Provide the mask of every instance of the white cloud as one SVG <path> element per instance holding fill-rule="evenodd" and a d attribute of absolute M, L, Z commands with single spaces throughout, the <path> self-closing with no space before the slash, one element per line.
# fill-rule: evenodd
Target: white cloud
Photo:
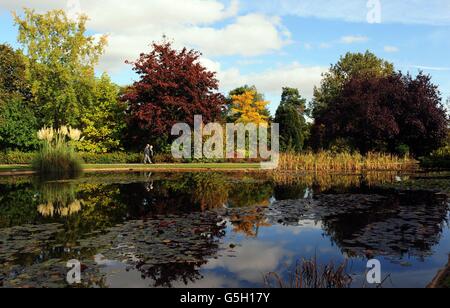
<path fill-rule="evenodd" d="M 384 49 L 385 52 L 390 53 L 394 53 L 399 52 L 399 48 L 395 46 L 385 46 Z"/>
<path fill-rule="evenodd" d="M 260 0 L 256 2 L 252 1 L 245 2 L 244 8 L 248 10 L 259 10 L 263 12 L 271 12 L 271 14 L 284 15 L 294 15 L 304 17 L 310 17 L 333 20 L 342 20 L 350 22 L 367 22 L 367 17 L 369 10 L 367 6 L 368 1 L 364 0 L 325 0 L 321 1 L 313 0 Z M 417 0 L 411 1 L 397 0 L 381 1 L 381 23 L 388 23 L 417 24 L 440 25 L 450 25 L 450 1 L 446 0 Z"/>
<path fill-rule="evenodd" d="M 348 44 L 359 43 L 366 42 L 369 40 L 368 37 L 364 36 L 345 36 L 340 39 L 340 42 L 344 44 Z"/>
<path fill-rule="evenodd" d="M 198 49 L 207 56 L 229 56 L 233 55 L 248 56 L 256 56 L 277 51 L 290 42 L 290 33 L 281 23 L 280 18 L 257 14 L 238 15 L 238 1 L 234 0 L 227 6 L 217 0 L 135 0 L 126 2 L 121 0 L 98 0 L 94 1 L 80 0 L 80 5 L 82 12 L 90 16 L 89 31 L 96 33 L 105 33 L 109 35 L 109 43 L 106 54 L 102 59 L 100 68 L 109 71 L 123 67 L 124 60 L 135 60 L 141 52 L 149 50 L 149 45 L 154 41 L 159 41 L 164 34 L 169 38 L 174 40 L 176 47 L 185 46 Z M 5 8 L 9 10 L 19 10 L 23 7 L 30 7 L 40 11 L 58 8 L 67 9 L 74 6 L 69 2 L 44 0 L 40 1 L 22 0 L 13 1 L 7 0 L 0 0 L 0 8 Z M 216 26 L 218 22 L 225 22 L 220 27 Z"/>
<path fill-rule="evenodd" d="M 430 66 L 416 65 L 412 65 L 414 66 L 409 66 L 412 68 L 425 71 L 439 71 L 443 72 L 446 71 L 450 71 L 450 67 L 440 67 Z"/>
<path fill-rule="evenodd" d="M 295 62 L 291 64 L 273 69 L 266 70 L 261 72 L 249 74 L 241 74 L 240 69 L 234 68 L 218 72 L 218 77 L 221 82 L 222 91 L 228 91 L 239 86 L 246 84 L 251 85 L 255 85 L 259 91 L 275 96 L 281 94 L 282 87 L 291 87 L 298 88 L 303 96 L 309 98 L 313 97 L 313 90 L 315 86 L 320 84 L 322 73 L 327 71 L 327 67 L 315 66 L 307 67 Z"/>

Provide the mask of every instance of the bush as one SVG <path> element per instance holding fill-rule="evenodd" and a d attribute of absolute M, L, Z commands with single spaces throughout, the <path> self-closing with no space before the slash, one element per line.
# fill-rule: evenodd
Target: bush
<path fill-rule="evenodd" d="M 420 163 L 421 161 L 421 165 L 423 168 L 432 169 L 446 169 L 446 170 L 450 169 L 450 146 L 448 145 L 434 152 L 428 157 L 421 158 Z"/>
<path fill-rule="evenodd" d="M 137 153 L 114 152 L 116 153 L 97 154 L 95 153 L 80 153 L 80 156 L 86 164 L 137 164 L 143 162 L 144 158 L 143 154 Z"/>
<path fill-rule="evenodd" d="M 27 153 L 16 151 L 11 151 L 9 152 L 0 152 L 0 164 L 7 165 L 24 165 L 31 164 L 34 159 L 36 155 L 36 153 Z"/>
<path fill-rule="evenodd" d="M 44 128 L 38 132 L 38 138 L 42 141 L 41 148 L 35 157 L 32 164 L 34 170 L 38 172 L 41 177 L 48 179 L 60 179 L 77 177 L 82 171 L 82 163 L 73 146 L 73 143 L 79 141 L 82 133 L 78 130 L 66 127 L 63 127 L 57 131 L 51 128 Z"/>

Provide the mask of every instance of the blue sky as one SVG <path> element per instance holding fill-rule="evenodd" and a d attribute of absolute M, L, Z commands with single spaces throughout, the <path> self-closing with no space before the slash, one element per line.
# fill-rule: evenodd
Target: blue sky
<path fill-rule="evenodd" d="M 430 74 L 445 98 L 450 96 L 450 6 L 450 0 L 416 0 L 412 1 L 394 0 L 330 0 L 324 1 L 302 0 L 170 0 L 134 0 L 129 3 L 117 0 L 99 0 L 95 1 L 79 0 L 58 1 L 52 0 L 0 0 L 0 41 L 16 46 L 16 31 L 10 14 L 12 10 L 20 11 L 22 7 L 32 7 L 39 11 L 57 8 L 63 8 L 73 15 L 82 12 L 90 16 L 89 33 L 95 35 L 107 33 L 110 41 L 108 49 L 97 69 L 99 73 L 106 70 L 118 84 L 129 84 L 135 79 L 130 67 L 124 64 L 124 60 L 133 60 L 143 51 L 148 51 L 150 42 L 160 40 L 164 34 L 173 39 L 177 47 L 187 46 L 202 51 L 204 65 L 217 72 L 223 93 L 242 84 L 255 84 L 271 103 L 270 107 L 273 112 L 279 103 L 282 86 L 298 87 L 303 95 L 310 100 L 314 85 L 319 84 L 321 74 L 344 53 L 369 50 L 394 63 L 397 69 L 415 74 L 420 70 Z"/>

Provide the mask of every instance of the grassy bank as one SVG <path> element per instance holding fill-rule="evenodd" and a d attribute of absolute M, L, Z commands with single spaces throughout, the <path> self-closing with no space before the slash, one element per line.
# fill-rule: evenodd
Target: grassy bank
<path fill-rule="evenodd" d="M 191 163 L 187 164 L 154 164 L 150 165 L 138 164 L 84 164 L 83 167 L 84 171 L 89 172 L 108 172 L 145 171 L 198 171 L 206 170 L 231 171 L 238 170 L 236 171 L 259 170 L 260 168 L 260 164 L 252 163 Z M 26 172 L 32 172 L 32 165 L 0 165 L 0 174 L 4 174 Z"/>
<path fill-rule="evenodd" d="M 397 171 L 414 169 L 418 166 L 416 161 L 408 158 L 400 158 L 392 155 L 384 154 L 372 153 L 366 156 L 358 154 L 350 154 L 348 153 L 336 154 L 325 152 L 320 153 L 290 154 L 281 154 L 279 167 L 275 170 L 268 173 L 276 176 L 280 176 L 286 173 L 317 172 L 344 173 L 359 173 L 367 171 Z M 88 172 L 101 171 L 146 171 L 159 170 L 163 171 L 206 170 L 257 170 L 261 168 L 259 163 L 242 162 L 230 163 L 225 162 L 217 163 L 161 163 L 150 165 L 146 165 L 135 163 L 101 163 L 97 162 L 93 163 L 87 163 L 83 164 L 83 169 Z M 5 164 L 0 166 L 0 172 L 10 172 L 31 170 L 31 165 L 23 164 Z M 119 157 L 117 154 L 113 154 L 110 156 Z M 122 159 L 127 156 L 120 156 Z"/>

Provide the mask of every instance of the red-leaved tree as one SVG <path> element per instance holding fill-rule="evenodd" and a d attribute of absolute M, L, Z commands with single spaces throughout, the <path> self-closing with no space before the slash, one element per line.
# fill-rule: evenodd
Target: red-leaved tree
<path fill-rule="evenodd" d="M 378 78 L 355 77 L 347 82 L 338 96 L 315 120 L 312 134 L 314 139 L 329 145 L 336 140 L 344 140 L 352 147 L 364 153 L 371 151 L 386 151 L 395 153 L 401 148 L 407 147 L 412 155 L 419 157 L 428 154 L 442 145 L 447 134 L 448 118 L 442 104 L 440 94 L 437 88 L 431 81 L 430 77 L 421 73 L 415 78 L 397 73 L 390 76 Z"/>
<path fill-rule="evenodd" d="M 128 129 L 130 147 L 140 146 L 144 143 L 162 139 L 167 140 L 170 136 L 171 129 L 174 124 L 181 122 L 186 123 L 192 126 L 194 121 L 194 115 L 202 115 L 205 122 L 210 122 L 220 118 L 221 111 L 225 103 L 225 98 L 218 91 L 219 85 L 214 72 L 209 71 L 199 63 L 200 53 L 196 51 L 184 49 L 176 51 L 168 41 L 160 44 L 154 42 L 152 51 L 147 54 L 141 54 L 139 59 L 133 63 L 133 70 L 140 76 L 140 80 L 134 83 L 121 98 L 129 104 Z"/>

